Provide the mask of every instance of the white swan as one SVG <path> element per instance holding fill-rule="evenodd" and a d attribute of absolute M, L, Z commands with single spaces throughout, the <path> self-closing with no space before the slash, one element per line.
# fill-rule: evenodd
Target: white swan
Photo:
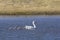
<path fill-rule="evenodd" d="M 29 26 L 27 25 L 24 27 L 17 27 L 17 26 L 13 28 L 14 27 L 9 27 L 9 30 L 13 29 L 13 30 L 17 29 L 15 30 L 24 29 L 28 29 L 29 30 L 37 28 L 36 27 L 34 20 L 33 23 L 32 21 L 33 26 Z"/>
<path fill-rule="evenodd" d="M 33 23 L 32 21 L 33 26 L 28 26 L 27 24 L 24 28 L 29 30 L 30 29 L 35 29 L 36 27 L 34 20 Z"/>

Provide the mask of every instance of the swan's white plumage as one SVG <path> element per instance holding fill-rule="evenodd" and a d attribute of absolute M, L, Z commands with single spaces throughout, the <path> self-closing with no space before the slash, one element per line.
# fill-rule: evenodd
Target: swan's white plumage
<path fill-rule="evenodd" d="M 34 27 L 30 26 L 25 26 L 25 29 L 32 29 Z"/>
<path fill-rule="evenodd" d="M 34 25 L 35 22 L 34 21 L 32 22 L 33 26 L 29 26 L 27 25 L 23 28 L 28 29 L 35 29 L 36 27 L 35 23 Z"/>

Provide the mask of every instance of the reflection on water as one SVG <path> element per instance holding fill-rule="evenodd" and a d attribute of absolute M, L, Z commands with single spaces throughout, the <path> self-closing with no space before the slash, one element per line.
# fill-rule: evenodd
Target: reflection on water
<path fill-rule="evenodd" d="M 60 16 L 1 16 L 0 19 L 0 40 L 60 40 Z M 32 23 L 32 21 L 35 21 L 36 29 L 32 30 L 27 30 L 23 28 L 27 25 L 32 26 L 33 26 Z M 18 29 L 18 30 L 17 31 L 17 29 Z"/>

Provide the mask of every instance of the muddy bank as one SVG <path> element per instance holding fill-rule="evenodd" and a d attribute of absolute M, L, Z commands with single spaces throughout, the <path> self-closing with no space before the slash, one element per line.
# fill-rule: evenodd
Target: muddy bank
<path fill-rule="evenodd" d="M 60 1 L 58 0 L 0 0 L 0 15 L 60 15 L 60 11 L 59 13 L 60 9 Z"/>

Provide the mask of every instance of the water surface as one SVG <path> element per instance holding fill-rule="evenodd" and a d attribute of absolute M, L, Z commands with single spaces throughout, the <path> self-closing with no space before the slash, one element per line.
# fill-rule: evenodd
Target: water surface
<path fill-rule="evenodd" d="M 60 40 L 60 16 L 0 16 L 0 40 Z M 32 21 L 35 21 L 35 24 L 37 28 L 34 30 L 27 30 L 25 29 L 17 30 L 18 27 L 23 27 L 21 28 L 25 27 L 25 25 L 33 26 L 32 23 Z M 10 31 L 9 28 L 11 27 L 12 27 Z M 17 27 L 14 29 L 12 28 Z"/>

